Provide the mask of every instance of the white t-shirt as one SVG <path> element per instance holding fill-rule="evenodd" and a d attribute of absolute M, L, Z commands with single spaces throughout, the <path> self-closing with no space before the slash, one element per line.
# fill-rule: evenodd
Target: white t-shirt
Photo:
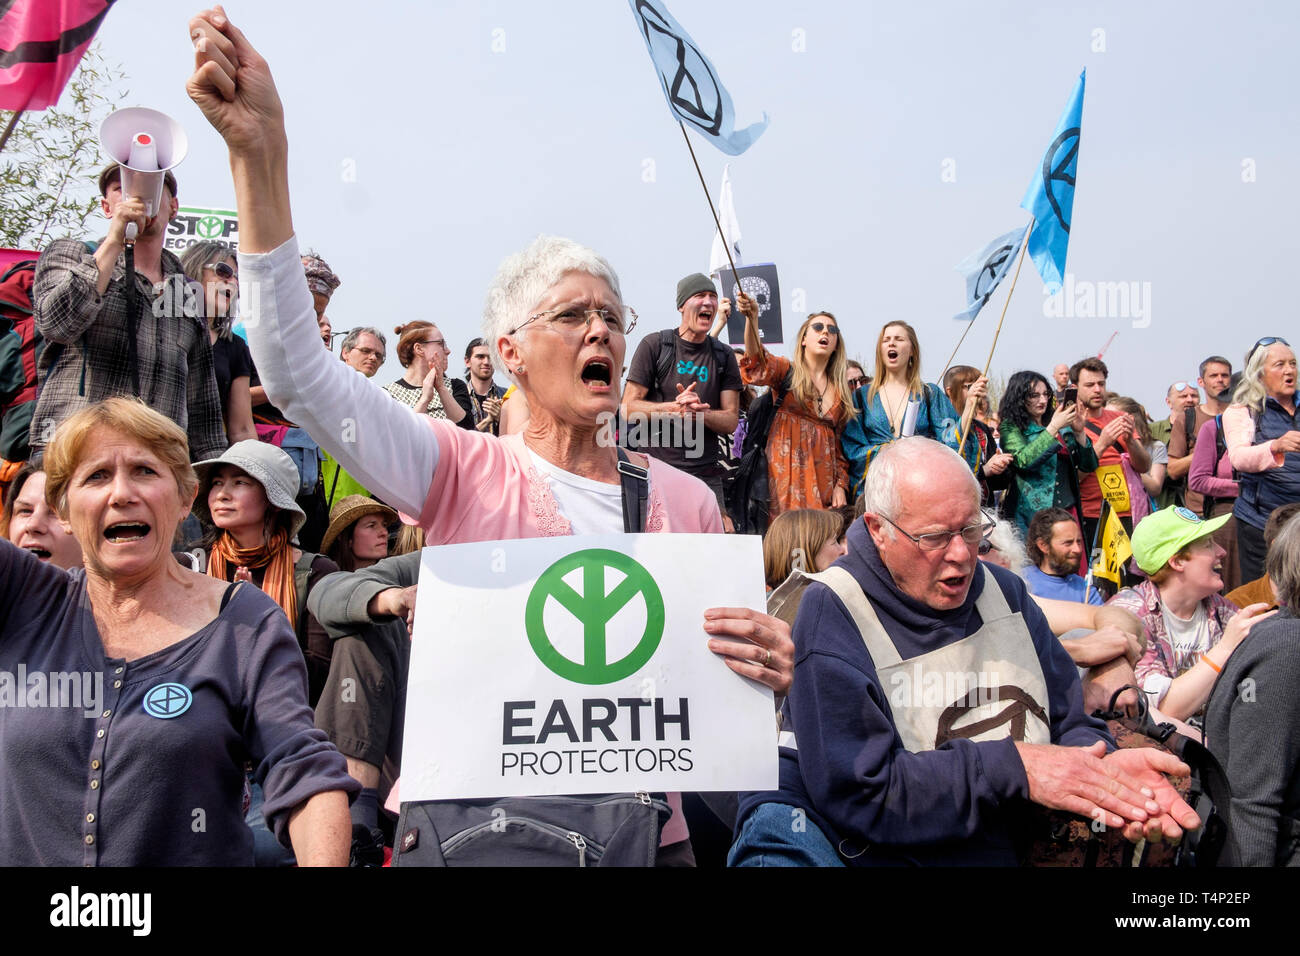
<path fill-rule="evenodd" d="M 1209 616 L 1204 602 L 1199 602 L 1193 615 L 1188 621 L 1179 618 L 1162 605 L 1162 613 L 1175 658 L 1173 665 L 1176 676 L 1193 666 L 1202 654 L 1210 649 Z"/>
<path fill-rule="evenodd" d="M 1199 602 L 1191 619 L 1186 620 L 1176 617 L 1162 604 L 1161 611 L 1174 656 L 1172 676 L 1155 673 L 1149 674 L 1143 682 L 1143 689 L 1148 695 L 1153 708 L 1161 703 L 1171 684 L 1173 679 L 1191 668 L 1203 653 L 1210 649 L 1209 618 L 1205 602 Z"/>
<path fill-rule="evenodd" d="M 529 456 L 535 468 L 547 481 L 560 513 L 569 521 L 573 534 L 586 535 L 622 533 L 624 528 L 621 485 L 598 482 L 557 468 L 529 449 Z"/>

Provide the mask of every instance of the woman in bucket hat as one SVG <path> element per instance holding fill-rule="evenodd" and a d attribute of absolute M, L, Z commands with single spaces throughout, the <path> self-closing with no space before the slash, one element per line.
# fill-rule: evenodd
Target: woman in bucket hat
<path fill-rule="evenodd" d="M 275 445 L 247 439 L 231 446 L 223 455 L 194 464 L 201 488 L 193 509 L 209 531 L 204 540 L 208 547 L 207 575 L 227 581 L 249 581 L 262 589 L 282 608 L 295 631 L 307 665 L 310 705 L 314 708 L 328 676 L 332 643 L 325 631 L 306 609 L 306 597 L 318 579 L 339 569 L 334 562 L 324 555 L 305 553 L 292 543 L 307 517 L 293 497 L 300 482 L 297 469 L 289 455 Z"/>
<path fill-rule="evenodd" d="M 339 568 L 326 556 L 301 551 L 292 544 L 307 517 L 293 498 L 300 482 L 297 468 L 288 454 L 276 446 L 253 439 L 234 443 L 223 455 L 194 464 L 200 487 L 193 509 L 208 531 L 203 540 L 208 547 L 207 575 L 224 581 L 249 582 L 262 589 L 283 610 L 296 635 L 307 669 L 309 707 L 315 708 L 328 680 L 333 644 L 325 630 L 307 610 L 307 596 L 318 581 Z M 263 817 L 264 791 L 249 778 L 250 801 L 246 821 L 254 834 L 256 866 L 290 866 L 292 859 L 275 840 Z"/>
<path fill-rule="evenodd" d="M 1201 712 L 1228 658 L 1258 622 L 1272 616 L 1265 604 L 1254 604 L 1240 610 L 1219 593 L 1224 585 L 1219 570 L 1225 551 L 1214 542 L 1212 535 L 1229 517 L 1224 515 L 1206 521 L 1182 506 L 1153 512 L 1133 531 L 1132 546 L 1135 562 L 1150 578 L 1133 588 L 1123 589 L 1107 603 L 1133 612 L 1142 622 L 1148 638 L 1146 650 L 1136 669 L 1137 680 L 1152 706 L 1167 716 L 1184 721 Z"/>
<path fill-rule="evenodd" d="M 361 495 L 350 495 L 337 502 L 331 511 L 329 526 L 322 540 L 322 549 L 337 565 L 340 570 L 350 572 L 369 567 L 388 556 L 388 527 L 398 520 L 397 513 L 386 505 Z"/>

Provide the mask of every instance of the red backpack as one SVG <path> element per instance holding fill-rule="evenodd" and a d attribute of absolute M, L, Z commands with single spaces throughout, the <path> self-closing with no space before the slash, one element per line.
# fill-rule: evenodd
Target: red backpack
<path fill-rule="evenodd" d="M 15 264 L 0 277 L 0 458 L 13 462 L 25 461 L 29 454 L 28 435 L 35 404 L 37 385 L 37 362 L 45 342 L 35 328 L 31 296 L 36 260 L 25 260 Z"/>

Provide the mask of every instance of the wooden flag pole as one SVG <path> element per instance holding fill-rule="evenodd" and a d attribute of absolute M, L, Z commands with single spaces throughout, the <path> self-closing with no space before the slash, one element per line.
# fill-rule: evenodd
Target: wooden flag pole
<path fill-rule="evenodd" d="M 966 328 L 963 332 L 937 380 L 938 384 L 942 387 L 943 380 L 964 340 L 971 328 L 979 313 L 970 320 Z"/>
<path fill-rule="evenodd" d="M 707 200 L 719 235 L 722 236 L 729 264 L 736 282 L 739 286 L 740 277 L 731 254 L 730 244 L 721 227 L 720 220 L 711 198 L 700 167 L 683 122 L 679 119 L 679 125 L 685 140 Z M 738 303 L 734 305 L 738 308 Z"/>
<path fill-rule="evenodd" d="M 13 112 L 10 120 L 0 137 L 0 152 L 2 152 L 24 111 L 20 109 Z"/>
<path fill-rule="evenodd" d="M 1029 225 L 1025 232 L 1025 237 L 1020 248 L 1016 270 L 1005 300 L 987 362 L 982 374 L 986 379 L 996 346 L 1009 304 L 1010 299 L 1013 293 L 1023 261 L 1029 238 L 1036 220 L 1032 215 Z M 973 412 L 966 422 L 961 433 L 957 454 L 961 454 L 972 423 L 974 419 Z"/>

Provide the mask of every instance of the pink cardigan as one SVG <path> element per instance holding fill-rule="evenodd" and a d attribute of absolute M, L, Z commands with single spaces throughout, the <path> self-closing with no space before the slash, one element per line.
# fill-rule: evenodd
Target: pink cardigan
<path fill-rule="evenodd" d="M 1232 479 L 1233 465 L 1228 453 L 1216 463 L 1217 448 L 1216 435 L 1217 423 L 1211 418 L 1203 424 L 1199 433 L 1188 476 L 1188 488 L 1198 493 L 1219 498 L 1235 498 L 1239 492 L 1238 483 Z"/>
<path fill-rule="evenodd" d="M 520 434 L 500 438 L 455 427 L 425 417 L 439 446 L 438 464 L 417 522 L 426 534 L 426 543 L 432 545 L 570 535 L 570 524 L 559 512 L 545 477 L 536 470 Z M 649 458 L 650 486 L 646 532 L 722 533 L 723 529 L 716 498 L 703 482 L 656 459 Z"/>
<path fill-rule="evenodd" d="M 520 435 L 497 437 L 458 428 L 424 416 L 439 446 L 438 464 L 417 524 L 425 530 L 427 545 L 570 535 L 569 521 L 559 514 L 547 481 L 537 470 Z M 646 532 L 719 533 L 724 532 L 715 496 L 702 481 L 650 457 L 650 486 Z M 662 847 L 688 839 L 689 835 L 679 793 L 666 794 L 672 813 L 661 834 Z M 399 786 L 395 784 L 386 805 L 395 813 L 400 809 Z"/>
<path fill-rule="evenodd" d="M 1268 440 L 1254 445 L 1255 423 L 1246 405 L 1233 404 L 1223 414 L 1222 419 L 1228 455 L 1234 468 L 1240 472 L 1261 472 L 1283 466 L 1286 456 L 1273 453 Z"/>

